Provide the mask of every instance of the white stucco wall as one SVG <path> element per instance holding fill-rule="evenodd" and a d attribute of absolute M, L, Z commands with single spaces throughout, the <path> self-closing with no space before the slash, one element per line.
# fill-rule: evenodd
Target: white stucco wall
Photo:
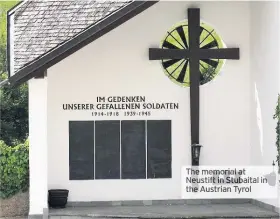
<path fill-rule="evenodd" d="M 43 209 L 48 208 L 47 199 L 47 181 L 48 183 L 47 174 L 47 146 L 48 144 L 47 133 L 47 79 L 46 78 L 44 79 L 32 79 L 28 82 L 29 92 L 29 141 L 30 145 L 29 154 L 30 181 L 29 197 L 30 203 L 29 213 L 30 215 L 43 214 Z"/>
<path fill-rule="evenodd" d="M 158 46 L 160 41 L 170 27 L 186 17 L 187 8 L 191 6 L 197 6 L 201 8 L 201 18 L 214 26 L 220 33 L 228 47 L 239 47 L 241 51 L 241 59 L 236 61 L 227 61 L 222 74 L 213 82 L 201 87 L 201 142 L 203 146 L 201 160 L 201 165 L 248 165 L 250 161 L 250 46 L 250 4 L 245 2 L 203 2 L 195 4 L 191 2 L 160 2 L 145 11 L 52 67 L 48 71 L 48 188 L 65 188 L 70 190 L 69 201 L 88 201 L 146 199 L 177 199 L 181 197 L 180 188 L 180 176 L 181 166 L 191 164 L 190 147 L 189 90 L 178 86 L 171 82 L 164 74 L 159 61 L 148 61 L 148 47 Z M 172 171 L 173 175 L 172 179 L 134 180 L 103 180 L 69 181 L 69 163 L 68 120 L 94 120 L 89 111 L 66 112 L 62 110 L 62 103 L 94 103 L 96 96 L 110 96 L 114 95 L 145 95 L 148 101 L 169 102 L 180 102 L 180 107 L 179 111 L 155 112 L 148 119 L 172 119 Z M 109 119 L 129 119 L 129 118 L 110 117 Z M 143 119 L 138 117 L 130 119 Z"/>
<path fill-rule="evenodd" d="M 280 22 L 279 11 L 280 9 L 278 1 L 268 1 L 266 2 L 251 2 L 251 83 L 251 107 L 251 161 L 252 165 L 271 165 L 277 154 L 275 142 L 276 142 L 276 131 L 275 133 L 276 122 L 273 118 L 277 101 L 277 95 L 279 91 L 279 64 L 280 60 L 279 53 L 279 41 L 280 37 L 279 32 Z M 261 200 L 279 207 L 279 200 Z"/>

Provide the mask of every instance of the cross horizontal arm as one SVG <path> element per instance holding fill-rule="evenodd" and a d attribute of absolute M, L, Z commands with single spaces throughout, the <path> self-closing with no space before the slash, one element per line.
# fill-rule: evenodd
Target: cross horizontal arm
<path fill-rule="evenodd" d="M 189 58 L 190 53 L 189 50 L 183 49 L 166 49 L 154 48 L 150 48 L 149 51 L 149 60 L 154 60 L 171 59 L 180 59 Z"/>
<path fill-rule="evenodd" d="M 239 49 L 240 48 L 222 48 L 218 49 L 200 49 L 199 52 L 199 58 L 202 59 L 232 59 L 236 60 L 240 58 Z"/>

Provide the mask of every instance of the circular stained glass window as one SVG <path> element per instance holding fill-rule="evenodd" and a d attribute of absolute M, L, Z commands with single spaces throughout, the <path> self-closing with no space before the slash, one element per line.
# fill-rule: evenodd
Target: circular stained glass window
<path fill-rule="evenodd" d="M 162 66 L 166 75 L 174 82 L 182 86 L 186 87 L 190 87 L 190 76 L 189 59 L 187 58 L 185 59 L 168 59 L 162 60 Z M 164 37 L 160 44 L 160 48 L 167 49 L 189 49 L 188 20 L 183 20 L 171 28 Z M 214 29 L 209 25 L 201 21 L 200 26 L 200 49 L 211 49 L 226 48 L 226 47 L 221 38 Z M 200 79 L 200 86 L 210 81 L 217 76 L 225 61 L 224 59 L 202 59 L 199 61 Z"/>

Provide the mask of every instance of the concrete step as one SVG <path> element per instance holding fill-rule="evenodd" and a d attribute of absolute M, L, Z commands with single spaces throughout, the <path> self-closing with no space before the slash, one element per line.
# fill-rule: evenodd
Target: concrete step
<path fill-rule="evenodd" d="M 265 217 L 259 217 L 251 216 L 253 217 L 248 216 L 244 217 L 94 217 L 76 216 L 50 216 L 49 219 L 114 219 L 118 218 L 129 219 L 167 219 L 165 218 L 172 219 L 243 219 L 247 218 L 260 219 L 271 219 L 280 218 L 278 217 L 273 217 L 269 216 Z"/>
<path fill-rule="evenodd" d="M 226 219 L 235 218 L 259 218 L 257 219 L 266 218 L 280 218 L 278 213 L 260 207 L 250 203 L 243 203 L 241 204 L 215 204 L 193 205 L 163 205 L 141 206 L 125 206 L 103 207 L 70 207 L 63 209 L 50 209 L 49 215 L 51 219 L 77 219 L 84 219 L 88 218 L 103 219 L 119 218 L 132 219 L 179 219 L 189 218 L 196 219 L 200 218 L 203 219 L 228 218 Z"/>

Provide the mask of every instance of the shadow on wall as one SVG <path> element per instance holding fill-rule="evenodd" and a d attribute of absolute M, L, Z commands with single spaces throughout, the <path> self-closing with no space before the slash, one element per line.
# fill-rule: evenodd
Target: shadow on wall
<path fill-rule="evenodd" d="M 277 154 L 276 145 L 276 120 L 273 118 L 277 101 L 277 97 L 279 92 L 279 35 L 279 7 L 278 2 L 251 2 L 251 27 L 250 31 L 251 37 L 251 50 L 250 54 L 251 58 L 251 137 L 251 165 L 271 165 L 276 159 Z"/>
<path fill-rule="evenodd" d="M 275 95 L 268 95 L 268 89 L 271 93 L 271 89 L 265 88 L 265 86 L 260 86 L 255 82 L 253 82 L 252 91 L 252 96 L 251 100 L 254 102 L 251 105 L 251 162 L 250 162 L 252 166 L 270 166 L 276 159 L 277 154 L 276 145 L 276 130 L 275 132 L 276 124 L 276 120 L 273 119 L 274 112 L 276 105 L 277 96 L 277 92 L 275 92 Z M 279 200 L 280 187 L 278 190 L 278 199 L 259 199 L 263 202 L 278 207 L 280 206 L 280 198 Z M 276 169 L 274 170 L 277 175 Z"/>
<path fill-rule="evenodd" d="M 252 96 L 253 102 L 251 112 L 251 165 L 272 165 L 273 161 L 276 161 L 277 150 L 276 149 L 276 133 L 275 129 L 276 125 L 276 121 L 273 119 L 274 111 L 277 102 L 272 100 L 277 100 L 277 92 L 275 92 L 275 97 L 266 93 L 268 92 L 256 84 L 258 83 L 254 82 L 253 84 L 253 98 Z M 271 104 L 273 101 L 275 104 Z"/>
<path fill-rule="evenodd" d="M 251 145 L 251 156 L 254 156 L 252 161 L 252 157 L 251 157 L 251 161 L 252 165 L 254 165 L 256 161 L 262 161 L 263 159 L 263 130 L 262 115 L 260 103 L 259 96 L 256 83 L 254 83 L 254 92 L 253 96 L 254 104 L 253 103 L 251 112 L 253 112 L 251 115 Z"/>
<path fill-rule="evenodd" d="M 279 29 L 280 25 L 279 21 L 279 3 L 276 1 L 269 1 L 265 2 L 251 2 L 251 26 L 250 30 L 251 40 L 250 44 L 251 72 L 251 82 L 250 86 L 251 90 L 251 137 L 251 160 L 250 162 L 252 166 L 257 166 L 261 165 L 266 166 L 272 166 L 273 161 L 275 161 L 277 156 L 276 143 L 276 129 L 277 122 L 273 117 L 275 113 L 275 109 L 277 102 L 277 98 L 279 91 L 279 50 L 280 46 L 279 42 Z M 261 199 L 259 200 L 271 205 L 280 207 L 280 200 L 278 199 Z M 278 197 L 279 197 L 279 190 L 278 191 Z"/>

